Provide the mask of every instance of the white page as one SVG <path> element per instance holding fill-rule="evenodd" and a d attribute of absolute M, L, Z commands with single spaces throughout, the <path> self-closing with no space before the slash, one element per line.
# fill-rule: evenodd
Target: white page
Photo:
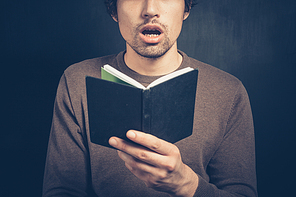
<path fill-rule="evenodd" d="M 147 90 L 148 89 L 157 85 L 164 82 L 176 77 L 191 71 L 195 69 L 192 69 L 194 68 L 189 67 L 179 70 L 176 71 L 161 77 L 154 81 L 150 84 L 147 86 Z"/>
<path fill-rule="evenodd" d="M 189 67 L 179 70 L 176 71 L 161 77 L 154 81 L 146 87 L 145 87 L 141 84 L 135 80 L 121 72 L 109 65 L 104 65 L 104 67 L 103 67 L 106 71 L 120 79 L 138 88 L 143 89 L 148 89 L 173 78 L 191 71 L 194 70 L 193 68 Z"/>
<path fill-rule="evenodd" d="M 109 65 L 104 65 L 104 67 L 103 67 L 106 71 L 120 79 L 127 83 L 132 85 L 138 88 L 143 89 L 147 89 L 144 86 L 135 80 L 121 72 L 114 68 Z"/>

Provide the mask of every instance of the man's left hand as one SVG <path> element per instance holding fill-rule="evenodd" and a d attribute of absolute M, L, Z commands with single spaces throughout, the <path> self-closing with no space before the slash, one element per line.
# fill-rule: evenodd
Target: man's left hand
<path fill-rule="evenodd" d="M 144 181 L 147 186 L 159 191 L 166 192 L 173 196 L 193 196 L 198 186 L 198 176 L 193 170 L 182 162 L 180 152 L 177 146 L 156 137 L 152 135 L 137 131 L 129 130 L 126 135 L 129 139 L 138 144 L 131 143 L 116 137 L 111 137 L 109 140 L 109 144 L 117 149 L 119 157 L 124 161 L 126 166 L 135 176 Z"/>

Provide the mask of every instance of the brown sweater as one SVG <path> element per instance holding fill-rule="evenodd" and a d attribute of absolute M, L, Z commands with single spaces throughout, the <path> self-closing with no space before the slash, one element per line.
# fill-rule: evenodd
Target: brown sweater
<path fill-rule="evenodd" d="M 43 196 L 89 196 L 93 194 L 100 196 L 141 197 L 168 196 L 168 194 L 148 188 L 126 168 L 123 162 L 117 155 L 115 150 L 91 143 L 88 123 L 88 119 L 85 84 L 85 76 L 100 77 L 100 67 L 107 63 L 143 84 L 147 85 L 159 77 L 142 76 L 127 67 L 124 62 L 123 57 L 124 51 L 119 54 L 87 60 L 73 65 L 66 70 L 61 78 L 57 92 L 54 109 L 52 125 L 48 147 L 48 151 L 44 179 Z M 180 150 L 183 162 L 193 169 L 199 176 L 199 186 L 194 196 L 257 196 L 255 164 L 254 137 L 252 114 L 247 93 L 239 80 L 232 76 L 216 68 L 193 59 L 181 52 L 183 61 L 179 69 L 187 67 L 199 68 L 199 72 L 193 132 L 191 136 L 176 143 Z"/>

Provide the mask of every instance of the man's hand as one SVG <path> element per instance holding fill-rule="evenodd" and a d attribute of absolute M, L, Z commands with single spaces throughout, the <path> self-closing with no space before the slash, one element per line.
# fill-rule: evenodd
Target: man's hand
<path fill-rule="evenodd" d="M 133 144 L 116 137 L 111 137 L 109 140 L 109 144 L 117 149 L 119 157 L 124 161 L 126 166 L 135 176 L 144 181 L 147 186 L 159 191 L 166 192 L 173 196 L 193 196 L 198 186 L 198 177 L 191 168 L 184 164 L 182 161 L 179 149 L 175 145 L 148 134 L 137 131 L 131 130 L 127 132 L 127 137 L 131 140 L 140 145 Z"/>

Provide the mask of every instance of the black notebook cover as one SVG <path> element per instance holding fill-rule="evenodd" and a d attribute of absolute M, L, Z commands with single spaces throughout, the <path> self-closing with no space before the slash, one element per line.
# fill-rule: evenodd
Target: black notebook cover
<path fill-rule="evenodd" d="M 134 87 L 87 76 L 86 81 L 89 123 L 91 142 L 109 147 L 111 147 L 108 142 L 109 137 L 116 136 L 126 140 L 126 132 L 131 129 L 142 131 L 148 133 L 172 143 L 176 142 L 191 135 L 192 133 L 195 101 L 198 70 L 194 70 L 145 90 Z"/>

